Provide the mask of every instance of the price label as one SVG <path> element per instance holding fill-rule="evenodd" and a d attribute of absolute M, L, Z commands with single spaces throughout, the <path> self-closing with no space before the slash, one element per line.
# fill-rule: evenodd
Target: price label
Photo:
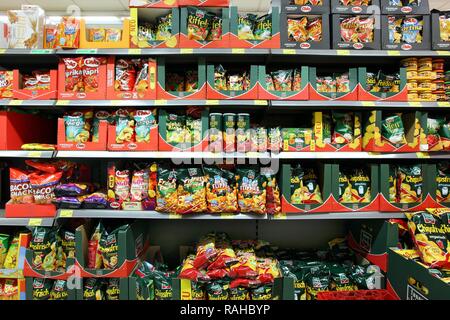
<path fill-rule="evenodd" d="M 219 105 L 219 100 L 206 100 L 206 105 Z"/>
<path fill-rule="evenodd" d="M 450 51 L 436 51 L 438 55 L 443 56 L 450 56 Z"/>
<path fill-rule="evenodd" d="M 49 54 L 53 53 L 53 50 L 51 49 L 34 49 L 29 52 L 32 54 Z"/>
<path fill-rule="evenodd" d="M 5 54 L 6 53 L 6 49 L 0 49 L 0 54 Z"/>
<path fill-rule="evenodd" d="M 73 212 L 74 214 L 73 210 L 63 209 L 64 210 L 60 210 L 59 217 L 64 218 L 69 218 L 73 217 Z"/>
<path fill-rule="evenodd" d="M 154 104 L 157 106 L 166 105 L 167 105 L 167 100 L 155 100 Z"/>
<path fill-rule="evenodd" d="M 119 106 L 123 104 L 123 101 L 121 100 L 110 100 L 111 105 L 114 106 Z"/>
<path fill-rule="evenodd" d="M 70 100 L 58 100 L 56 103 L 57 106 L 65 106 L 70 104 Z"/>
<path fill-rule="evenodd" d="M 350 54 L 350 50 L 337 50 L 337 55 L 344 56 L 349 56 Z"/>
<path fill-rule="evenodd" d="M 267 105 L 267 101 L 265 100 L 254 100 L 254 104 L 257 105 L 265 105 L 263 106 Z"/>
<path fill-rule="evenodd" d="M 286 213 L 278 213 L 274 215 L 274 219 L 280 220 L 284 219 L 283 220 L 287 219 L 287 217 Z"/>
<path fill-rule="evenodd" d="M 437 102 L 438 106 L 441 107 L 450 107 L 450 102 Z"/>
<path fill-rule="evenodd" d="M 401 54 L 401 52 L 396 50 L 389 50 L 387 52 L 389 57 L 390 56 L 400 56 Z"/>
<path fill-rule="evenodd" d="M 379 156 L 382 154 L 379 152 L 368 152 L 368 155 L 371 156 Z"/>
<path fill-rule="evenodd" d="M 141 53 L 141 49 L 135 48 L 133 49 L 128 49 L 128 54 L 133 55 L 140 55 Z"/>
<path fill-rule="evenodd" d="M 169 219 L 182 219 L 182 215 L 176 214 L 169 214 Z"/>
<path fill-rule="evenodd" d="M 77 49 L 75 52 L 78 54 L 93 54 L 97 53 L 97 49 Z"/>
<path fill-rule="evenodd" d="M 23 100 L 11 100 L 8 105 L 12 106 L 21 105 L 23 104 Z"/>
<path fill-rule="evenodd" d="M 241 48 L 233 48 L 232 50 L 232 54 L 245 54 L 246 50 L 245 52 L 245 49 Z"/>
<path fill-rule="evenodd" d="M 417 152 L 416 154 L 417 158 L 421 159 L 422 158 L 430 158 L 430 155 L 428 153 L 424 152 Z"/>
<path fill-rule="evenodd" d="M 180 53 L 183 54 L 193 54 L 193 48 L 182 48 L 181 50 L 180 48 Z"/>
<path fill-rule="evenodd" d="M 41 226 L 42 224 L 42 219 L 40 218 L 31 218 L 30 220 L 29 218 L 28 226 Z"/>
<path fill-rule="evenodd" d="M 221 213 L 221 219 L 234 219 L 235 215 L 236 214 L 230 213 Z"/>
<path fill-rule="evenodd" d="M 409 102 L 409 105 L 413 107 L 422 107 L 422 103 L 420 102 Z"/>
<path fill-rule="evenodd" d="M 363 101 L 361 102 L 363 106 L 375 106 L 375 102 L 373 101 Z"/>
<path fill-rule="evenodd" d="M 28 153 L 28 157 L 39 158 L 42 156 L 42 151 L 29 151 Z"/>
<path fill-rule="evenodd" d="M 296 54 L 296 50 L 294 49 L 283 49 L 283 54 L 288 55 L 292 55 Z"/>

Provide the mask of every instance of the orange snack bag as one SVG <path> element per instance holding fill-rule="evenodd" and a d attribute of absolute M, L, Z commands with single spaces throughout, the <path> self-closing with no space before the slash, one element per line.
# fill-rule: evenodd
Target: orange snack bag
<path fill-rule="evenodd" d="M 61 21 L 58 27 L 58 45 L 62 48 L 79 48 L 80 27 L 80 23 L 78 19 L 74 17 L 62 17 Z"/>

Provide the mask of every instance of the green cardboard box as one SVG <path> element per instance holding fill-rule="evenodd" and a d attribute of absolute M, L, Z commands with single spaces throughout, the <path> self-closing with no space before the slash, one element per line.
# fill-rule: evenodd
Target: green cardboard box
<path fill-rule="evenodd" d="M 438 163 L 434 162 L 432 163 L 426 163 L 426 169 L 425 176 L 429 184 L 429 194 L 432 199 L 434 203 L 429 207 L 443 207 L 450 208 L 450 198 L 448 194 L 450 191 L 450 180 L 447 175 L 443 176 L 438 176 Z M 438 189 L 438 182 L 442 186 Z"/>
<path fill-rule="evenodd" d="M 367 68 L 365 67 L 358 68 L 359 89 L 358 96 L 358 100 L 363 101 L 374 101 L 378 100 L 389 101 L 408 101 L 408 91 L 406 87 L 407 82 L 406 75 L 406 68 L 400 68 L 399 72 L 400 80 L 399 85 L 399 92 L 372 92 L 367 90 Z"/>

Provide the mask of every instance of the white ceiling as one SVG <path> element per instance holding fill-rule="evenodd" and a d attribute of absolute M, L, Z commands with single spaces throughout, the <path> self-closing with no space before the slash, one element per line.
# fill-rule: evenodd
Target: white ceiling
<path fill-rule="evenodd" d="M 40 5 L 43 9 L 47 11 L 66 12 L 70 6 L 78 6 L 83 11 L 100 11 L 104 12 L 123 11 L 128 10 L 128 0 L 0 0 L 0 11 L 4 11 L 10 9 L 19 9 L 22 4 L 35 4 Z M 231 0 L 233 4 L 238 4 L 242 10 L 253 9 L 252 11 L 266 11 L 266 8 L 269 6 L 270 0 Z M 450 0 L 429 0 L 431 9 L 450 10 Z M 273 4 L 278 4 L 280 0 L 273 0 Z"/>

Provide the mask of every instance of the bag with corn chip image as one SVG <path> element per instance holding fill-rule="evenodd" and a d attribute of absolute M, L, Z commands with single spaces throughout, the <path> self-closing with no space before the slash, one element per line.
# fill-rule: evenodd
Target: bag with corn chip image
<path fill-rule="evenodd" d="M 414 203 L 422 201 L 422 192 L 423 186 L 422 184 L 423 180 L 421 167 L 417 165 L 413 165 L 409 166 L 398 166 L 398 179 L 399 203 Z"/>
<path fill-rule="evenodd" d="M 393 144 L 406 144 L 405 132 L 402 120 L 400 115 L 396 115 L 385 118 L 382 122 L 382 126 L 381 130 L 382 138 Z"/>
<path fill-rule="evenodd" d="M 367 203 L 371 201 L 371 197 L 370 178 L 368 174 L 365 169 L 359 168 L 354 168 L 349 178 L 349 182 L 351 189 L 351 203 Z"/>

